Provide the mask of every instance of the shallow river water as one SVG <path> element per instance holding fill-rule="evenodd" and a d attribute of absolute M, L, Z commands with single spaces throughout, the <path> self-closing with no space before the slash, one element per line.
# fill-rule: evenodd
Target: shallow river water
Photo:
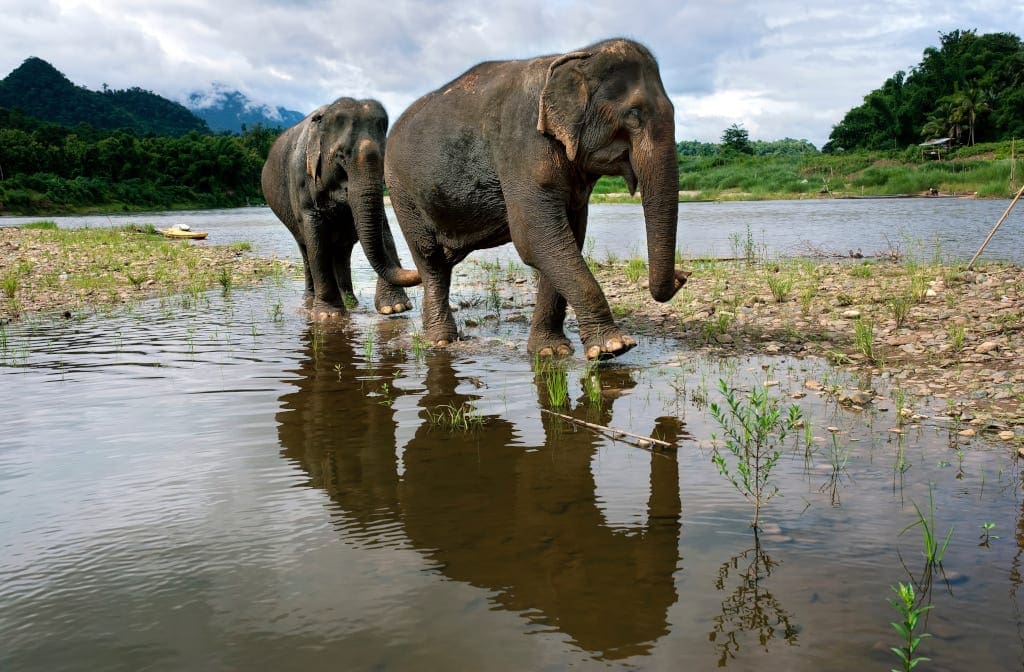
<path fill-rule="evenodd" d="M 575 360 L 567 369 L 569 401 L 558 407 L 524 351 L 528 307 L 496 310 L 481 301 L 471 262 L 454 293 L 468 304 L 457 316 L 474 338 L 445 351 L 418 347 L 419 312 L 388 318 L 372 313 L 370 275 L 360 257 L 361 307 L 337 323 L 313 324 L 302 314 L 299 277 L 246 290 L 160 299 L 67 320 L 38 316 L 0 331 L 0 669 L 5 670 L 527 670 L 606 669 L 865 670 L 897 666 L 892 585 L 913 580 L 932 608 L 920 629 L 932 634 L 918 652 L 933 659 L 926 669 L 1007 670 L 1024 668 L 1023 564 L 1024 506 L 1019 469 L 1009 444 L 962 438 L 944 418 L 944 398 L 911 399 L 920 418 L 897 429 L 897 391 L 887 379 L 864 380 L 810 359 L 706 359 L 669 340 L 643 338 L 629 355 L 591 371 Z M 729 255 L 730 235 L 747 229 L 778 242 L 777 254 L 808 239 L 821 248 L 879 250 L 898 227 L 866 225 L 890 217 L 915 230 L 926 256 L 938 236 L 943 254 L 970 256 L 1007 203 L 956 201 L 917 201 L 864 203 L 863 222 L 832 223 L 820 204 L 692 204 L 680 209 L 684 228 L 714 218 L 721 228 L 691 236 L 691 253 Z M 712 438 L 724 432 L 707 410 L 721 380 L 742 392 L 771 380 L 770 393 L 800 407 L 811 428 L 789 433 L 771 478 L 780 492 L 761 509 L 763 531 L 754 542 L 751 506 L 712 464 Z M 263 208 L 233 211 L 131 216 L 133 222 L 185 221 L 210 233 L 210 243 L 253 240 L 257 253 L 297 258 L 294 242 Z M 594 248 L 629 249 L 643 234 L 618 235 L 642 220 L 635 206 L 592 208 Z M 597 424 L 670 441 L 676 450 L 656 453 L 552 416 L 551 409 Z M 795 399 L 809 380 L 833 389 L 873 388 L 877 401 L 856 413 L 815 392 Z M 954 529 L 940 570 L 925 572 L 918 507 L 941 538 Z M 1019 218 L 994 242 L 1000 258 L 1021 259 Z M 445 416 L 470 408 L 465 428 L 447 426 Z M 944 228 L 934 223 L 943 208 L 961 208 Z M 59 219 L 61 225 L 108 225 L 108 221 Z M 480 255 L 509 259 L 509 250 Z"/>

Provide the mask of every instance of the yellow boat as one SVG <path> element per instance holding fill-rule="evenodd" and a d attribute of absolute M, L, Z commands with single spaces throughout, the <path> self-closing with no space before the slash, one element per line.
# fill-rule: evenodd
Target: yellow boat
<path fill-rule="evenodd" d="M 173 227 L 160 230 L 160 232 L 163 236 L 176 239 L 204 239 L 208 236 L 208 232 L 193 231 L 186 227 Z"/>

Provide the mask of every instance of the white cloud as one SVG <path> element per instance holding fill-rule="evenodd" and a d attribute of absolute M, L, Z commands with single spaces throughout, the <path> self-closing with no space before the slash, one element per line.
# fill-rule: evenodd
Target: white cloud
<path fill-rule="evenodd" d="M 975 28 L 982 32 L 1005 31 L 1024 36 L 1024 5 L 984 1 L 967 4 L 943 0 L 923 4 L 906 0 L 861 3 L 724 0 L 714 3 L 680 3 L 676 0 L 527 0 L 484 4 L 471 0 L 397 0 L 385 3 L 349 3 L 290 0 L 6 0 L 0 34 L 0 76 L 34 55 L 48 61 L 77 83 L 91 88 L 139 86 L 179 100 L 218 81 L 255 101 L 305 112 L 340 95 L 380 98 L 393 118 L 415 99 L 483 60 L 526 57 L 572 49 L 606 37 L 622 35 L 644 41 L 659 58 L 666 87 L 677 103 L 678 138 L 716 141 L 730 123 L 741 123 L 755 139 L 805 138 L 820 146 L 844 113 L 895 72 L 919 63 L 924 48 L 938 44 L 940 32 Z"/>

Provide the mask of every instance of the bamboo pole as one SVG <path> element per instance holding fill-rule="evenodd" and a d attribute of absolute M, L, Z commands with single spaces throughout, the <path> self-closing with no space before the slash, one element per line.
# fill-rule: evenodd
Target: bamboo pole
<path fill-rule="evenodd" d="M 983 242 L 981 246 L 968 265 L 966 270 L 972 270 L 974 263 L 981 254 L 997 230 L 1001 225 L 1024 193 L 1024 187 L 1023 185 L 1016 195 Z"/>
<path fill-rule="evenodd" d="M 621 436 L 628 436 L 637 439 L 639 447 L 646 448 L 651 444 L 657 445 L 667 449 L 673 448 L 673 444 L 665 441 L 615 428 L 601 425 L 584 421 L 569 415 L 559 413 L 542 408 L 541 411 L 582 426 L 611 434 L 615 438 Z"/>

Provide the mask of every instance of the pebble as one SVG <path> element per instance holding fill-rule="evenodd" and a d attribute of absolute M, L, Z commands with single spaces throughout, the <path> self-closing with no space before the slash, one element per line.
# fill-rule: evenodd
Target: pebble
<path fill-rule="evenodd" d="M 972 428 L 967 428 L 958 432 L 958 435 L 964 437 L 968 438 L 976 436 L 976 430 Z"/>
<path fill-rule="evenodd" d="M 999 344 L 993 341 L 985 341 L 977 346 L 975 349 L 975 352 L 981 354 L 987 354 L 993 352 L 999 348 Z"/>
<path fill-rule="evenodd" d="M 850 309 L 842 312 L 842 317 L 844 318 L 851 319 L 855 319 L 861 317 L 861 312 L 856 309 Z"/>
<path fill-rule="evenodd" d="M 1009 441 L 1015 439 L 1015 432 L 1008 430 L 998 432 L 998 438 L 1005 441 Z"/>

